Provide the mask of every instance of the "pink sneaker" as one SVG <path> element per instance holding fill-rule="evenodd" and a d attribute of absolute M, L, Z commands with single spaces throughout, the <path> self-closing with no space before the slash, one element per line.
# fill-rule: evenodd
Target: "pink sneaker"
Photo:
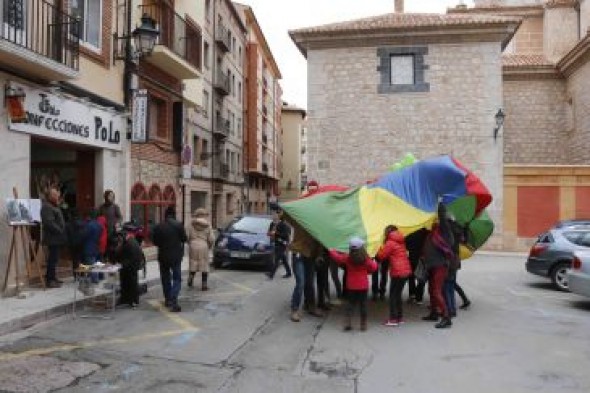
<path fill-rule="evenodd" d="M 397 319 L 389 319 L 383 324 L 386 326 L 394 327 L 399 325 L 399 323 Z"/>

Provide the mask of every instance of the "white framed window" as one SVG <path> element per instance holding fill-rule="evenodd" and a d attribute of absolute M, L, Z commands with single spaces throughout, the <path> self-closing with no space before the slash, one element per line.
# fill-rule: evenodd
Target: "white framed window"
<path fill-rule="evenodd" d="M 72 16 L 79 19 L 80 21 L 78 28 L 73 30 L 72 34 L 76 36 L 84 43 L 94 49 L 101 49 L 102 41 L 102 18 L 103 0 L 70 0 L 70 12 Z"/>
<path fill-rule="evenodd" d="M 415 83 L 414 66 L 414 55 L 392 55 L 390 59 L 391 63 L 391 72 L 390 76 L 391 80 L 391 85 L 412 85 Z"/>

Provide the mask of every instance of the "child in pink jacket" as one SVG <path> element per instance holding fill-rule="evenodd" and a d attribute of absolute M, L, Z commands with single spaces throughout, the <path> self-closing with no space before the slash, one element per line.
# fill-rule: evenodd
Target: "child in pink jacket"
<path fill-rule="evenodd" d="M 346 277 L 345 286 L 347 290 L 349 303 L 347 309 L 344 330 L 349 332 L 352 328 L 352 315 L 358 303 L 360 310 L 360 327 L 361 331 L 366 331 L 367 327 L 367 297 L 369 286 L 368 275 L 372 273 L 377 269 L 377 265 L 375 261 L 369 257 L 364 247 L 364 241 L 357 237 L 352 237 L 349 243 L 349 254 L 343 253 L 330 249 L 329 254 L 331 259 L 338 264 L 346 266 Z"/>

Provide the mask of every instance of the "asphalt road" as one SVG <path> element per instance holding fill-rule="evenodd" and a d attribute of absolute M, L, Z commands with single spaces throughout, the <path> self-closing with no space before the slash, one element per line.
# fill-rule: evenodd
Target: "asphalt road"
<path fill-rule="evenodd" d="M 590 300 L 553 290 L 546 280 L 524 272 L 524 260 L 515 257 L 479 256 L 465 264 L 458 278 L 473 302 L 471 309 L 460 312 L 450 330 L 435 330 L 432 323 L 420 321 L 420 317 L 428 312 L 424 306 L 406 305 L 407 324 L 396 328 L 381 326 L 387 314 L 385 302 L 370 305 L 370 322 L 368 332 L 342 332 L 342 307 L 335 308 L 327 318 L 304 317 L 301 323 L 289 322 L 289 301 L 294 281 L 281 279 L 268 281 L 261 272 L 229 270 L 216 271 L 211 278 L 212 290 L 206 293 L 183 288 L 180 314 L 171 314 L 162 309 L 159 287 L 144 296 L 139 310 L 119 309 L 114 320 L 68 318 L 13 336 L 0 338 L 0 391 L 67 392 L 399 392 L 437 393 L 560 392 L 590 392 Z"/>

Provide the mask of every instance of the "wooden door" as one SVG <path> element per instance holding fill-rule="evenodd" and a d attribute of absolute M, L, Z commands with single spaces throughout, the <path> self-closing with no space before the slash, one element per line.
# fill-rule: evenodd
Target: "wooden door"
<path fill-rule="evenodd" d="M 95 156 L 94 151 L 89 150 L 87 151 L 78 151 L 77 158 L 76 200 L 77 207 L 80 213 L 85 217 L 92 209 L 97 207 L 95 203 Z"/>

